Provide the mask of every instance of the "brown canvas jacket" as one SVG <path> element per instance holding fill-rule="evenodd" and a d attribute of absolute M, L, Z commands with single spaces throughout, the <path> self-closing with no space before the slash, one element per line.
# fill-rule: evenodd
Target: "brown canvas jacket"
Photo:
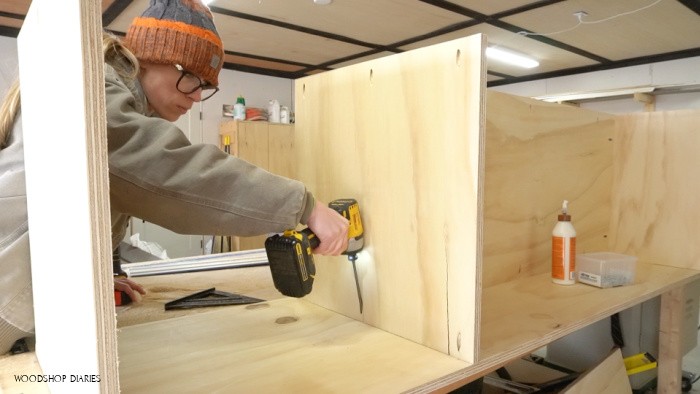
<path fill-rule="evenodd" d="M 306 223 L 314 204 L 314 199 L 302 183 L 272 174 L 245 161 L 225 153 L 211 144 L 190 144 L 183 132 L 172 123 L 149 114 L 146 99 L 137 80 L 124 79 L 118 71 L 124 63 L 113 59 L 105 67 L 109 164 L 113 245 L 118 245 L 124 236 L 128 217 L 135 216 L 182 234 L 249 236 L 281 231 Z"/>

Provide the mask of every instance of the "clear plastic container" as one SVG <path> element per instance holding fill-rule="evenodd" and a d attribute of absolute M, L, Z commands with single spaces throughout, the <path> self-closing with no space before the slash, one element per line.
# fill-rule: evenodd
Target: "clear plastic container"
<path fill-rule="evenodd" d="M 576 276 L 579 282 L 602 288 L 606 288 L 626 285 L 634 283 L 636 268 L 637 257 L 609 252 L 597 252 L 577 255 L 576 266 Z"/>

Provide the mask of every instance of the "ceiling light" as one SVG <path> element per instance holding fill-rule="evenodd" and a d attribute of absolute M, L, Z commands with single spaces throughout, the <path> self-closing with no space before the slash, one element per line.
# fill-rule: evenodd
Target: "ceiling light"
<path fill-rule="evenodd" d="M 314 2 L 314 4 L 321 5 L 327 5 L 333 2 L 331 1 L 333 0 L 313 0 Z"/>
<path fill-rule="evenodd" d="M 508 50 L 497 47 L 486 47 L 486 56 L 491 59 L 499 61 L 512 65 L 524 68 L 533 68 L 539 66 L 539 62 L 525 55 L 516 52 L 511 50 Z"/>
<path fill-rule="evenodd" d="M 203 3 L 206 5 L 208 5 L 214 2 L 216 0 L 203 0 Z"/>
<path fill-rule="evenodd" d="M 549 95 L 534 97 L 536 99 L 549 102 L 560 102 L 573 101 L 588 100 L 604 98 L 609 98 L 627 96 L 633 95 L 637 93 L 652 93 L 655 91 L 655 87 L 649 86 L 644 86 L 642 87 L 638 87 L 618 89 L 614 89 L 602 91 L 597 91 L 573 93 L 565 93 L 553 95 Z"/>

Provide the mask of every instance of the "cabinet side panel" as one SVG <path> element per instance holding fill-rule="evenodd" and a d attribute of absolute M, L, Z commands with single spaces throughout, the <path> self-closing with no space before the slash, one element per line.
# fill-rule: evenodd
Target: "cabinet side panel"
<path fill-rule="evenodd" d="M 467 361 L 472 361 L 475 353 L 479 252 L 478 229 L 482 94 L 484 86 L 482 56 L 483 36 L 473 36 L 300 79 L 296 83 L 296 103 L 295 148 L 298 177 L 325 203 L 338 198 L 353 197 L 359 201 L 365 232 L 365 248 L 356 262 L 364 304 L 364 313 L 360 315 L 351 263 L 344 257 L 316 257 L 317 274 L 313 292 L 307 297 L 317 304 Z"/>
<path fill-rule="evenodd" d="M 697 174 L 700 163 L 700 133 L 698 129 L 700 122 L 700 111 L 675 111 L 631 114 L 618 117 L 615 140 L 615 178 L 613 196 L 612 235 L 611 242 L 616 251 L 632 255 L 653 263 L 700 270 L 700 243 L 697 238 L 700 233 L 700 210 L 697 197 L 700 193 L 700 178 Z"/>
<path fill-rule="evenodd" d="M 489 91 L 487 95 L 486 126 L 484 241 L 483 286 L 490 286 L 528 276 L 549 272 L 551 268 L 551 234 L 561 210 L 563 200 L 568 200 L 572 222 L 577 232 L 577 253 L 607 250 L 612 174 L 614 118 L 610 115 L 587 110 Z"/>
<path fill-rule="evenodd" d="M 95 377 L 88 382 L 51 381 L 48 388 L 55 393 L 118 392 L 117 344 L 111 256 L 106 125 L 101 23 L 99 5 L 87 0 L 60 2 L 45 0 L 34 0 L 18 38 L 18 56 L 19 60 L 26 182 L 37 356 L 45 376 L 75 374 Z M 60 59 L 52 64 L 47 73 L 46 59 Z M 65 255 L 55 252 L 66 248 L 70 251 Z M 66 245 L 66 236 L 70 238 L 70 245 Z"/>

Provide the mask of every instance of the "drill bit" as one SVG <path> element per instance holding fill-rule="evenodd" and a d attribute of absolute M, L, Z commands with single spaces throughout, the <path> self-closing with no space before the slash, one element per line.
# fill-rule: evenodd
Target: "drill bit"
<path fill-rule="evenodd" d="M 355 282 L 356 286 L 356 290 L 358 298 L 360 311 L 361 315 L 363 312 L 363 301 L 360 288 L 358 276 L 355 262 L 357 259 L 357 254 L 349 254 L 348 259 L 352 264 L 354 275 Z"/>

